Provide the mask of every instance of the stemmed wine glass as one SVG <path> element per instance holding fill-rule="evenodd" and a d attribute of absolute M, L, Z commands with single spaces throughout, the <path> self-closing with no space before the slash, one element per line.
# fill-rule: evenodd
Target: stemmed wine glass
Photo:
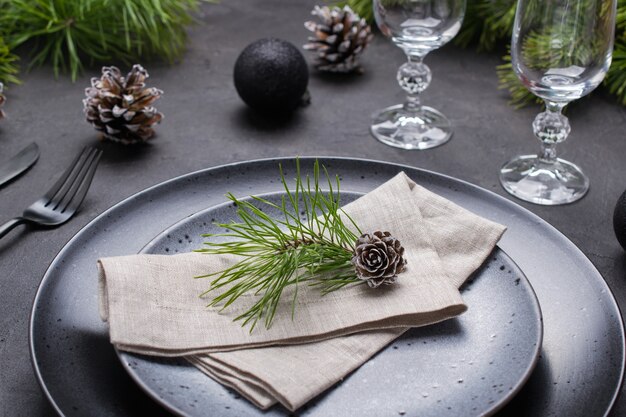
<path fill-rule="evenodd" d="M 373 116 L 373 123 L 370 130 L 377 139 L 388 145 L 405 149 L 428 149 L 442 144 L 448 141 L 452 134 L 451 123 L 443 114 L 432 108 L 420 105 L 419 94 L 426 89 L 431 80 L 431 71 L 422 61 L 429 52 L 442 46 L 451 40 L 459 32 L 465 12 L 465 0 L 374 0 L 374 15 L 380 30 L 405 52 L 409 61 L 402 65 L 397 74 L 397 79 L 400 85 L 408 94 L 406 102 L 379 110 Z"/>
<path fill-rule="evenodd" d="M 552 205 L 570 203 L 583 197 L 589 188 L 589 179 L 577 166 L 556 156 L 556 145 L 565 140 L 570 132 L 569 120 L 560 112 L 569 102 L 580 98 L 592 91 L 601 83 L 610 65 L 613 47 L 616 7 L 616 0 L 518 0 L 512 39 L 511 52 L 513 69 L 520 80 L 529 91 L 544 100 L 546 109 L 535 118 L 532 126 L 535 135 L 542 143 L 541 152 L 537 155 L 518 156 L 504 165 L 500 172 L 500 181 L 508 192 L 521 199 L 543 205 Z"/>

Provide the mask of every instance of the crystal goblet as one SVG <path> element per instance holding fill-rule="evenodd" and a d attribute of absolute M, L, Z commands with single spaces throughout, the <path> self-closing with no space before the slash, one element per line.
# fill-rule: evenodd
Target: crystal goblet
<path fill-rule="evenodd" d="M 614 38 L 616 0 L 518 0 L 512 39 L 511 52 L 513 70 L 524 85 L 530 92 L 544 100 L 546 109 L 536 117 L 532 125 L 535 136 L 542 142 L 540 154 L 519 156 L 506 163 L 500 171 L 500 181 L 506 191 L 523 200 L 543 205 L 553 205 L 569 203 L 582 198 L 589 188 L 589 180 L 577 165 L 556 157 L 556 146 L 565 140 L 570 132 L 569 120 L 562 113 L 562 109 L 570 102 L 580 98 L 592 91 L 601 83 L 611 63 Z"/>
<path fill-rule="evenodd" d="M 370 129 L 375 138 L 388 145 L 405 149 L 426 149 L 441 145 L 449 140 L 453 131 L 450 121 L 439 111 L 420 104 L 419 94 L 427 88 L 431 80 L 431 72 L 428 66 L 423 63 L 423 59 L 429 52 L 442 46 L 451 40 L 459 32 L 465 12 L 465 0 L 374 0 L 374 13 L 376 21 L 382 33 L 391 38 L 393 42 L 405 52 L 409 61 L 401 66 L 397 74 L 398 83 L 407 93 L 406 103 L 385 108 L 376 112 L 373 116 L 373 122 Z"/>

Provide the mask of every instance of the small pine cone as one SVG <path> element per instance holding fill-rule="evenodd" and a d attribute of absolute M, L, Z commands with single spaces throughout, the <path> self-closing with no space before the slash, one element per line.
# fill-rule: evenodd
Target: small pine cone
<path fill-rule="evenodd" d="M 163 116 L 152 104 L 159 99 L 163 92 L 156 88 L 145 88 L 145 81 L 149 76 L 146 70 L 140 65 L 134 65 L 127 77 L 122 76 L 120 70 L 114 66 L 102 68 L 102 78 L 91 78 L 91 86 L 85 89 L 86 98 L 83 100 L 86 119 L 97 130 L 102 132 L 104 138 L 116 142 L 127 144 L 143 143 L 153 137 L 154 133 L 152 126 L 162 120 Z"/>
<path fill-rule="evenodd" d="M 2 82 L 0 82 L 0 120 L 4 118 L 5 117 L 5 113 L 3 112 L 2 107 L 4 104 L 6 100 L 5 96 L 2 94 L 3 92 L 4 87 Z"/>
<path fill-rule="evenodd" d="M 315 6 L 312 15 L 317 16 L 322 22 L 307 21 L 304 26 L 315 35 L 308 38 L 308 43 L 303 46 L 304 49 L 313 51 L 317 53 L 314 65 L 318 70 L 333 72 L 350 72 L 354 70 L 361 70 L 358 60 L 359 55 L 361 54 L 373 37 L 371 28 L 364 19 L 360 18 L 347 4 L 343 9 L 336 7 L 332 8 Z"/>
<path fill-rule="evenodd" d="M 375 288 L 383 284 L 391 284 L 397 281 L 397 275 L 403 272 L 406 268 L 406 260 L 403 256 L 404 250 L 399 241 L 388 232 L 383 232 L 377 231 L 372 234 L 363 234 L 357 241 L 355 245 L 355 250 L 351 261 L 355 268 L 357 277 L 366 281 L 371 288 Z"/>

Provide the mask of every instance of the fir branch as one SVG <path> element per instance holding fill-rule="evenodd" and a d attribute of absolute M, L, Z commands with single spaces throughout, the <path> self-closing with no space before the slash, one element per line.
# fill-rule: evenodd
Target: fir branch
<path fill-rule="evenodd" d="M 28 42 L 34 51 L 30 65 L 39 65 L 51 61 L 55 75 L 68 70 L 74 81 L 87 63 L 120 60 L 128 64 L 141 59 L 156 57 L 172 62 L 182 55 L 186 39 L 185 26 L 193 22 L 192 13 L 198 8 L 199 0 L 0 0 L 0 24 L 9 47 L 13 49 Z"/>
<path fill-rule="evenodd" d="M 5 84 L 11 83 L 18 84 L 19 80 L 17 77 L 18 69 L 16 63 L 18 59 L 16 55 L 12 54 L 8 46 L 4 41 L 3 37 L 0 35 L 0 82 Z"/>
<path fill-rule="evenodd" d="M 626 39 L 626 0 L 618 0 L 617 4 L 616 13 L 616 39 Z"/>
<path fill-rule="evenodd" d="M 615 94 L 622 105 L 626 106 L 626 41 L 620 39 L 616 44 L 613 53 L 613 58 L 611 66 L 603 82 L 610 93 Z"/>
<path fill-rule="evenodd" d="M 491 51 L 496 48 L 497 43 L 504 39 L 510 39 L 512 34 L 512 30 L 515 17 L 516 6 L 517 2 L 514 0 L 496 0 L 481 4 L 481 14 L 484 18 L 484 27 L 479 40 L 479 50 Z"/>
<path fill-rule="evenodd" d="M 616 18 L 616 40 L 612 57 L 612 64 L 602 84 L 607 88 L 609 92 L 616 95 L 619 103 L 626 106 L 626 0 L 618 0 Z"/>
<path fill-rule="evenodd" d="M 491 51 L 495 49 L 498 44 L 505 40 L 510 40 L 515 15 L 516 5 L 516 0 L 476 0 L 467 2 L 466 13 L 462 27 L 459 33 L 455 38 L 455 43 L 463 47 L 467 47 L 476 43 L 478 51 Z"/>
<path fill-rule="evenodd" d="M 365 19 L 370 24 L 374 24 L 373 1 L 371 0 L 348 0 L 344 1 L 336 2 L 338 6 L 342 7 L 347 4 L 356 14 Z"/>
<path fill-rule="evenodd" d="M 481 11 L 480 2 L 476 1 L 471 1 L 466 3 L 466 10 L 463 24 L 459 32 L 453 40 L 455 44 L 465 48 L 476 42 L 480 35 L 484 30 L 484 19 L 481 18 Z"/>
<path fill-rule="evenodd" d="M 515 73 L 512 66 L 510 54 L 503 57 L 504 63 L 496 67 L 497 75 L 499 79 L 499 83 L 498 88 L 508 90 L 511 97 L 510 104 L 517 109 L 533 103 L 542 104 L 543 100 L 533 94 L 524 86 Z"/>
<path fill-rule="evenodd" d="M 215 291 L 223 291 L 212 299 L 208 306 L 219 306 L 223 309 L 231 305 L 244 294 L 251 293 L 256 296 L 255 303 L 245 312 L 234 319 L 242 321 L 242 326 L 250 324 L 250 332 L 262 318 L 267 329 L 271 326 L 284 290 L 293 285 L 292 316 L 295 310 L 299 283 L 318 287 L 323 295 L 348 285 L 364 283 L 356 275 L 351 260 L 358 236 L 351 230 L 361 231 L 354 222 L 340 207 L 340 184 L 338 176 L 332 180 L 325 168 L 323 168 L 329 191 L 323 191 L 320 184 L 320 166 L 316 160 L 313 169 L 313 178 L 301 176 L 299 161 L 296 161 L 295 188 L 292 192 L 280 167 L 280 177 L 285 192 L 279 205 L 259 197 L 252 197 L 252 202 L 238 199 L 230 193 L 227 198 L 236 205 L 238 221 L 215 225 L 228 230 L 224 233 L 202 235 L 212 239 L 224 237 L 226 241 L 209 240 L 199 252 L 210 254 L 232 254 L 240 256 L 241 260 L 225 270 L 195 278 L 212 278 L 209 289 L 201 295 L 204 296 Z M 272 218 L 263 211 L 263 206 L 280 212 L 279 218 Z"/>

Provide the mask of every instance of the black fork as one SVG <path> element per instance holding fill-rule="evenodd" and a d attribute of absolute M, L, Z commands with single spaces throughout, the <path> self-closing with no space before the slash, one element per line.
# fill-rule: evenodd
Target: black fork
<path fill-rule="evenodd" d="M 90 186 L 102 153 L 102 151 L 92 148 L 85 148 L 67 169 L 62 176 L 45 195 L 28 207 L 21 216 L 10 220 L 0 227 L 0 239 L 19 224 L 28 223 L 47 227 L 60 225 L 66 222 L 75 214 L 87 193 Z"/>

